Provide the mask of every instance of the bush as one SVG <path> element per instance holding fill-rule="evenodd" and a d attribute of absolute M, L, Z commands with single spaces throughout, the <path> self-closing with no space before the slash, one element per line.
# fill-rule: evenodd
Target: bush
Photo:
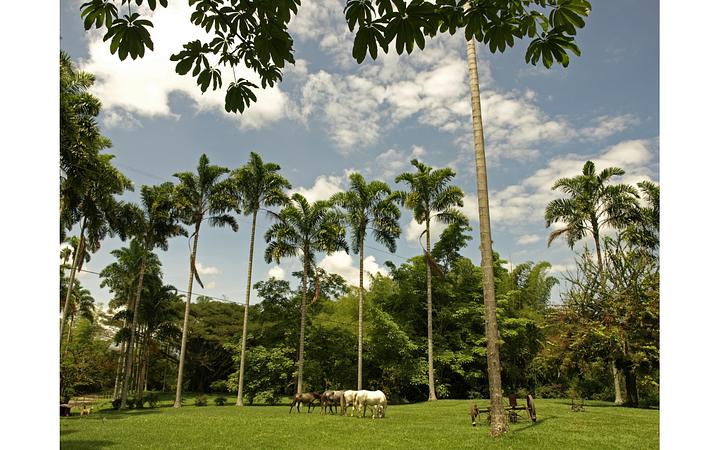
<path fill-rule="evenodd" d="M 538 386 L 535 390 L 536 398 L 565 398 L 566 394 L 565 390 L 561 384 L 551 384 L 549 385 Z"/>
<path fill-rule="evenodd" d="M 118 399 L 114 399 L 111 404 L 113 409 L 118 410 L 120 407 L 121 403 L 121 399 L 117 398 Z"/>
<path fill-rule="evenodd" d="M 154 393 L 149 393 L 145 398 L 148 404 L 151 408 L 155 408 L 159 402 L 159 400 L 158 395 Z"/>
<path fill-rule="evenodd" d="M 135 408 L 135 399 L 133 398 L 128 398 L 126 402 L 128 409 L 132 409 Z"/>
<path fill-rule="evenodd" d="M 227 380 L 215 380 L 217 381 L 213 381 L 210 385 L 210 389 L 214 392 L 227 392 L 229 391 L 228 387 L 228 383 Z"/>
<path fill-rule="evenodd" d="M 203 394 L 203 395 L 198 396 L 195 400 L 195 406 L 207 406 L 208 402 L 207 397 L 208 396 Z"/>
<path fill-rule="evenodd" d="M 214 400 L 216 406 L 224 406 L 227 400 L 225 397 L 216 397 Z"/>

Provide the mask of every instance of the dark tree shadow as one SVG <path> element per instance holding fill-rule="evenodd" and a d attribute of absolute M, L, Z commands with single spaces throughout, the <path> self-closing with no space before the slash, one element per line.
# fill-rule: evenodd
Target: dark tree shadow
<path fill-rule="evenodd" d="M 59 444 L 61 449 L 98 449 L 107 448 L 116 445 L 116 443 L 111 441 L 103 440 L 89 440 L 85 441 L 72 441 Z"/>

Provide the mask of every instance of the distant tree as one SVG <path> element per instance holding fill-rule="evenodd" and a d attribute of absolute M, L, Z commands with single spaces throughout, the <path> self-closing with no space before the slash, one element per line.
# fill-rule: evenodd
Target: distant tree
<path fill-rule="evenodd" d="M 200 158 L 196 173 L 184 172 L 173 174 L 179 181 L 175 193 L 175 202 L 183 222 L 194 229 L 192 234 L 193 244 L 190 256 L 190 269 L 184 318 L 176 388 L 175 408 L 181 407 L 181 402 L 184 360 L 187 340 L 188 322 L 192 297 L 193 277 L 197 278 L 202 286 L 195 264 L 200 227 L 203 220 L 207 219 L 210 226 L 230 226 L 234 232 L 239 228 L 233 217 L 226 212 L 234 207 L 233 184 L 230 180 L 221 178 L 229 169 L 214 165 L 210 165 L 208 157 L 204 154 Z"/>
<path fill-rule="evenodd" d="M 311 204 L 300 193 L 295 193 L 291 198 L 290 203 L 281 210 L 275 223 L 266 231 L 265 239 L 268 244 L 265 253 L 265 259 L 268 263 L 272 261 L 279 263 L 281 258 L 296 256 L 300 258 L 303 265 L 302 300 L 300 311 L 300 328 L 297 388 L 296 392 L 301 393 L 303 386 L 303 378 L 306 310 L 308 287 L 308 274 L 311 267 L 315 265 L 315 253 L 320 252 L 329 253 L 340 250 L 349 251 L 345 238 L 345 233 L 341 214 L 335 210 L 329 201 L 318 201 Z"/>
<path fill-rule="evenodd" d="M 246 289 L 245 309 L 243 323 L 243 334 L 241 344 L 240 368 L 238 375 L 238 393 L 236 405 L 243 406 L 243 390 L 248 320 L 252 282 L 252 272 L 257 214 L 263 208 L 271 206 L 278 206 L 283 204 L 288 200 L 283 190 L 291 188 L 290 183 L 279 174 L 280 166 L 274 163 L 264 163 L 262 159 L 258 154 L 251 152 L 249 162 L 244 166 L 234 171 L 231 176 L 236 185 L 238 204 L 238 211 L 245 215 L 252 215 L 252 220 Z"/>
<path fill-rule="evenodd" d="M 536 264 L 532 262 L 528 262 L 520 264 L 513 269 L 510 275 L 515 289 L 517 289 L 516 302 L 515 306 L 519 309 L 526 307 L 537 309 L 541 309 L 545 307 L 549 300 L 552 288 L 559 284 L 559 280 L 553 276 L 547 276 L 552 264 L 546 261 L 542 261 Z"/>
<path fill-rule="evenodd" d="M 70 343 L 74 320 L 76 316 L 82 317 L 90 322 L 94 322 L 94 316 L 95 310 L 94 299 L 91 294 L 90 291 L 83 287 L 76 281 L 73 291 L 70 297 L 71 304 L 68 309 L 68 313 L 69 321 L 67 337 L 65 348 L 67 349 Z"/>
<path fill-rule="evenodd" d="M 645 205 L 638 204 L 636 209 L 632 213 L 630 222 L 627 227 L 622 233 L 622 237 L 627 241 L 637 246 L 644 247 L 651 251 L 656 251 L 659 247 L 660 217 L 660 186 L 649 181 L 642 181 L 637 184 Z"/>
<path fill-rule="evenodd" d="M 412 211 L 413 217 L 417 223 L 424 225 L 424 232 L 426 243 L 425 248 L 426 268 L 427 304 L 428 369 L 429 401 L 436 400 L 433 365 L 432 291 L 432 259 L 430 255 L 430 221 L 434 218 L 442 223 L 449 223 L 467 221 L 457 207 L 462 207 L 464 194 L 460 188 L 449 184 L 456 174 L 451 168 L 435 169 L 413 158 L 411 164 L 418 170 L 414 173 L 403 173 L 396 177 L 395 181 L 407 183 L 409 191 L 401 193 L 403 205 Z"/>
<path fill-rule="evenodd" d="M 364 288 L 363 282 L 364 276 L 364 246 L 368 231 L 372 232 L 373 238 L 394 253 L 396 249 L 396 240 L 400 235 L 401 231 L 398 222 L 401 214 L 396 204 L 401 201 L 399 193 L 391 191 L 387 184 L 377 180 L 367 183 L 360 173 L 355 172 L 350 175 L 350 183 L 348 191 L 335 194 L 330 201 L 345 209 L 345 221 L 349 225 L 353 252 L 359 255 L 358 337 L 357 391 L 363 389 L 362 365 L 363 351 L 363 310 Z"/>

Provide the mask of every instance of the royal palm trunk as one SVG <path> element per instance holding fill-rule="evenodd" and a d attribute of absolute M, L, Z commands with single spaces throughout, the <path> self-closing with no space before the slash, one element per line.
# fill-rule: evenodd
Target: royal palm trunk
<path fill-rule="evenodd" d="M 360 247 L 360 253 L 359 251 L 360 259 L 359 288 L 358 311 L 358 362 L 357 385 L 357 391 L 362 390 L 362 366 L 363 362 L 362 357 L 363 349 L 363 345 L 362 341 L 363 337 L 363 312 L 364 290 L 363 280 L 364 272 L 364 244 L 361 240 Z"/>
<path fill-rule="evenodd" d="M 249 310 L 251 289 L 255 233 L 256 225 L 257 211 L 254 211 L 252 223 L 247 278 L 245 306 L 243 324 L 243 330 L 241 348 L 241 356 L 240 367 L 238 375 L 239 380 L 238 389 L 238 394 L 236 404 L 238 406 L 243 406 L 244 373 L 246 350 L 247 334 Z"/>
<path fill-rule="evenodd" d="M 483 274 L 483 297 L 485 308 L 485 328 L 487 348 L 488 375 L 490 398 L 490 434 L 495 437 L 505 433 L 509 430 L 502 401 L 501 370 L 499 352 L 499 336 L 496 313 L 496 303 L 494 285 L 493 260 L 489 206 L 489 201 L 481 108 L 474 38 L 467 42 L 467 54 L 470 83 L 477 184 L 481 250 L 481 263 Z M 469 4 L 464 7 L 469 8 Z"/>
<path fill-rule="evenodd" d="M 182 386 L 183 378 L 184 360 L 186 349 L 188 325 L 191 299 L 192 295 L 193 279 L 197 246 L 199 236 L 200 222 L 197 222 L 195 226 L 195 232 L 190 260 L 190 273 L 189 277 L 187 298 L 184 316 L 183 328 L 179 361 L 176 390 L 176 396 L 174 404 L 175 409 L 181 407 Z"/>
<path fill-rule="evenodd" d="M 427 328 L 428 350 L 428 373 L 429 395 L 428 400 L 433 401 L 437 399 L 435 393 L 433 354 L 433 340 L 432 317 L 432 278 L 431 267 L 429 259 L 430 239 L 430 220 L 429 217 L 426 221 L 426 251 L 427 253 L 425 257 L 426 263 L 427 291 Z M 426 211 L 430 211 L 429 205 Z"/>
<path fill-rule="evenodd" d="M 305 252 L 303 267 L 304 265 L 303 274 L 303 291 L 301 307 L 301 317 L 300 328 L 299 347 L 298 374 L 297 387 L 296 391 L 298 394 L 302 393 L 304 361 L 304 342 L 306 310 L 307 284 L 308 267 L 309 265 L 308 256 L 309 250 Z"/>
<path fill-rule="evenodd" d="M 137 289 L 133 309 L 133 318 L 131 326 L 129 345 L 130 349 L 133 349 L 135 345 L 136 330 L 138 325 L 138 314 L 143 284 L 144 273 L 146 261 L 147 245 L 144 244 Z M 132 369 L 133 362 L 133 358 L 127 358 L 125 368 L 121 393 L 121 404 L 120 409 L 124 409 L 127 408 L 127 400 L 128 396 L 129 380 Z"/>
<path fill-rule="evenodd" d="M 64 304 L 60 321 L 60 330 L 59 334 L 60 338 L 61 343 L 70 300 L 78 266 L 84 252 L 84 232 L 86 225 L 86 220 L 84 217 L 81 228 L 79 240 L 72 266 Z"/>

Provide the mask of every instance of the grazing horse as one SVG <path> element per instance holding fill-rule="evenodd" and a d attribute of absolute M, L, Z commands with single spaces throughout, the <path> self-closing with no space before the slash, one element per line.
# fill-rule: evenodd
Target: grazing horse
<path fill-rule="evenodd" d="M 344 391 L 336 390 L 330 390 L 323 392 L 320 398 L 321 414 L 326 414 L 327 410 L 329 406 L 331 414 L 333 412 L 332 407 L 335 406 L 335 413 L 337 413 L 337 405 L 341 403 L 341 399 Z"/>
<path fill-rule="evenodd" d="M 367 406 L 373 406 L 373 413 L 372 418 L 378 417 L 383 419 L 385 416 L 385 411 L 387 407 L 387 400 L 385 394 L 381 391 L 368 391 L 362 390 L 357 392 L 355 400 L 355 408 L 357 411 L 359 416 L 360 407 L 363 406 L 363 418 L 365 415 Z"/>
<path fill-rule="evenodd" d="M 358 391 L 350 390 L 344 390 L 341 399 L 341 415 L 347 415 L 347 409 L 349 405 L 351 409 L 350 417 L 354 412 L 354 407 L 355 397 Z"/>
<path fill-rule="evenodd" d="M 308 409 L 308 413 L 310 413 L 310 407 L 315 408 L 314 401 L 320 398 L 321 394 L 318 392 L 312 392 L 308 393 L 299 393 L 294 395 L 293 401 L 290 408 L 290 413 L 294 407 L 298 408 L 296 409 L 299 414 L 300 403 L 307 405 Z"/>

